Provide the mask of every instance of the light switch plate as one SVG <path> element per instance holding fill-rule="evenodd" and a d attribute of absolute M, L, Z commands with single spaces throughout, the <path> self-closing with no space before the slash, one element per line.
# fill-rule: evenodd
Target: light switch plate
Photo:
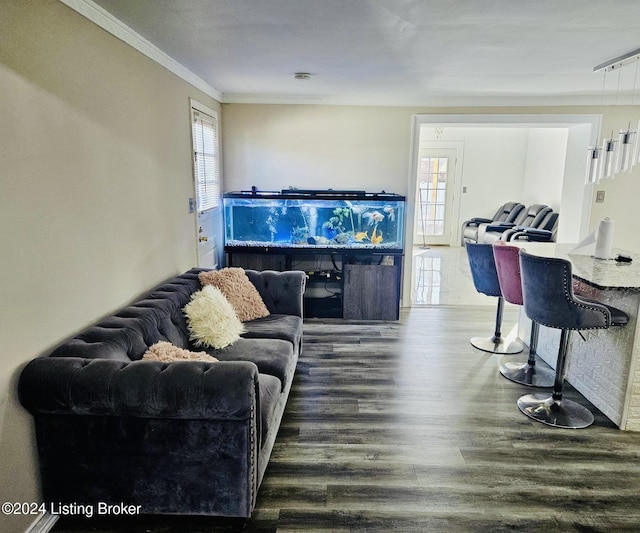
<path fill-rule="evenodd" d="M 604 203 L 605 196 L 605 192 L 604 190 L 600 190 L 596 192 L 596 203 Z"/>

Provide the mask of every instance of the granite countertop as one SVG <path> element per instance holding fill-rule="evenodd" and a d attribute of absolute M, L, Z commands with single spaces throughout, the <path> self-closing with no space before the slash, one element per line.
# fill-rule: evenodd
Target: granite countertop
<path fill-rule="evenodd" d="M 640 290 L 640 254 L 616 248 L 611 253 L 614 258 L 619 254 L 630 256 L 633 259 L 631 263 L 618 262 L 613 259 L 597 259 L 590 255 L 571 253 L 576 244 L 522 242 L 517 245 L 532 254 L 549 257 L 568 259 L 572 264 L 572 271 L 574 276 L 599 289 L 630 289 Z"/>

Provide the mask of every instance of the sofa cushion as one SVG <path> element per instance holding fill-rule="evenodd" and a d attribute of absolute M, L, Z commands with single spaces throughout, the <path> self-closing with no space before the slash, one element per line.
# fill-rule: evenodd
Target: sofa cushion
<path fill-rule="evenodd" d="M 290 315 L 270 314 L 269 316 L 250 321 L 244 323 L 245 331 L 241 336 L 245 338 L 267 338 L 285 340 L 290 342 L 297 348 L 302 337 L 303 327 L 303 323 L 301 317 Z"/>
<path fill-rule="evenodd" d="M 255 363 L 260 373 L 277 377 L 281 382 L 282 391 L 294 373 L 296 358 L 294 354 L 293 346 L 290 342 L 277 339 L 255 339 L 241 338 L 233 344 L 222 349 L 205 348 L 207 352 L 221 361 L 247 361 Z"/>
<path fill-rule="evenodd" d="M 231 304 L 242 322 L 268 316 L 269 312 L 256 288 L 247 276 L 242 268 L 236 267 L 232 267 L 214 271 L 200 272 L 199 279 L 203 286 L 212 285 L 218 288 Z"/>
<path fill-rule="evenodd" d="M 273 376 L 266 374 L 260 374 L 259 381 L 260 404 L 261 424 L 261 447 L 265 443 L 268 432 L 274 419 L 274 414 L 281 392 L 281 383 L 279 379 Z"/>
<path fill-rule="evenodd" d="M 203 351 L 195 352 L 184 349 L 165 341 L 159 341 L 150 347 L 143 355 L 142 359 L 165 362 L 186 361 L 216 362 L 217 359 Z"/>
<path fill-rule="evenodd" d="M 205 286 L 202 290 L 193 294 L 190 301 L 184 308 L 191 339 L 196 347 L 211 347 L 219 349 L 230 345 L 240 338 L 240 334 L 245 331 L 233 308 L 223 295 L 219 289 L 213 286 Z"/>

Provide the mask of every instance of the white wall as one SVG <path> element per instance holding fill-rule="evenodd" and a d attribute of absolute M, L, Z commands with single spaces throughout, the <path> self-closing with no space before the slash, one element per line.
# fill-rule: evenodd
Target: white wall
<path fill-rule="evenodd" d="M 564 128 L 529 128 L 528 133 L 528 144 L 527 148 L 522 201 L 525 205 L 538 204 L 549 205 L 555 212 L 560 212 L 564 175 L 568 130 Z"/>
<path fill-rule="evenodd" d="M 560 217 L 557 241 L 566 243 L 579 242 L 588 232 L 591 215 L 592 188 L 584 185 L 586 169 L 585 146 L 591 145 L 591 139 L 598 135 L 592 131 L 593 127 L 586 125 L 574 125 L 569 128 L 566 147 L 566 159 L 560 209 Z"/>

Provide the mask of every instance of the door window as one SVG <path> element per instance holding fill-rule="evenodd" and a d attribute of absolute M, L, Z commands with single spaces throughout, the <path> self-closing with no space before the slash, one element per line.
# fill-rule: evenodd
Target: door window
<path fill-rule="evenodd" d="M 446 190 L 448 178 L 449 157 L 422 157 L 420 160 L 418 178 L 418 204 L 416 234 L 420 236 L 443 236 L 445 231 Z"/>

